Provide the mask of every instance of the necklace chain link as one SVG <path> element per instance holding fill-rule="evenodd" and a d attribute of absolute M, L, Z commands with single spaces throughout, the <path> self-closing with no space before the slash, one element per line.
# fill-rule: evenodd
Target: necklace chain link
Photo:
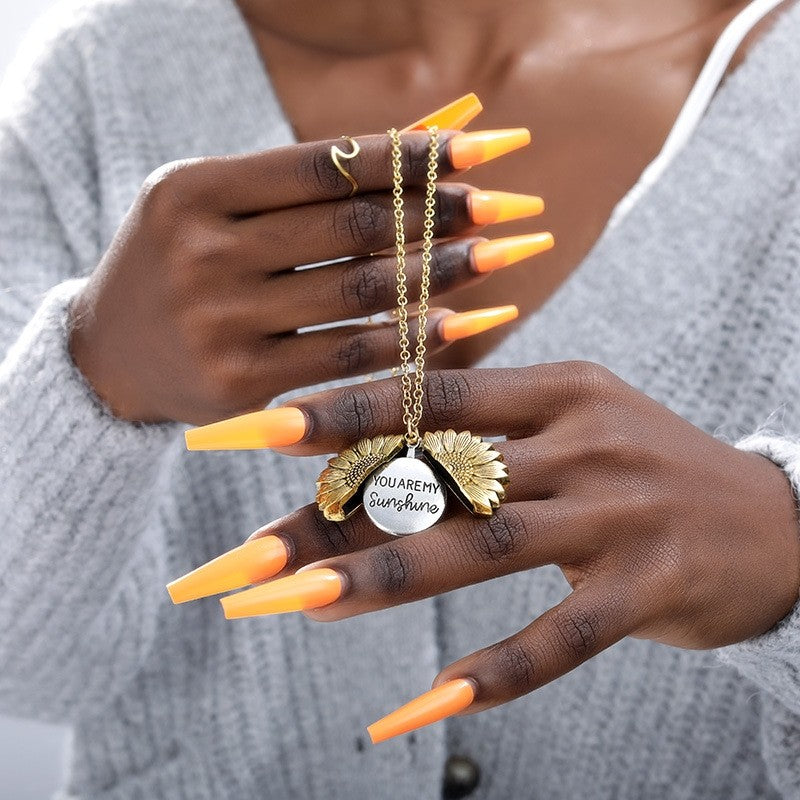
<path fill-rule="evenodd" d="M 437 126 L 428 128 L 429 142 L 421 259 L 421 279 L 418 309 L 418 330 L 414 361 L 414 369 L 412 373 L 409 333 L 402 171 L 402 147 L 399 133 L 395 128 L 389 131 L 392 146 L 393 206 L 396 240 L 397 290 L 397 308 L 401 370 L 403 422 L 406 427 L 405 441 L 410 447 L 420 442 L 419 425 L 422 416 L 424 391 L 423 387 L 426 350 L 427 322 L 433 237 L 435 218 L 435 200 L 438 158 L 439 133 Z"/>

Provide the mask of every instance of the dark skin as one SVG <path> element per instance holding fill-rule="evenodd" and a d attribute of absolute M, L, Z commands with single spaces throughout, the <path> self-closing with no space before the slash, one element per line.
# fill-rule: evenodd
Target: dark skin
<path fill-rule="evenodd" d="M 513 476 L 508 503 L 489 521 L 458 514 L 430 531 L 398 542 L 379 535 L 358 516 L 343 525 L 326 524 L 310 506 L 257 533 L 278 532 L 292 543 L 291 571 L 325 557 L 345 577 L 344 597 L 315 617 L 335 620 L 547 563 L 558 563 L 576 591 L 519 636 L 446 668 L 438 680 L 470 676 L 479 688 L 474 710 L 504 702 L 549 681 L 628 634 L 685 647 L 714 647 L 765 632 L 793 607 L 800 583 L 800 545 L 792 491 L 782 471 L 768 461 L 718 442 L 597 366 L 566 364 L 520 370 L 441 373 L 429 384 L 423 429 L 452 428 L 509 437 L 501 446 Z M 435 305 L 459 309 L 516 301 L 525 315 L 541 305 L 594 245 L 613 207 L 657 151 L 717 35 L 744 3 L 692 2 L 652 4 L 623 0 L 595 2 L 379 4 L 353 0 L 327 4 L 240 0 L 280 98 L 301 140 L 378 131 L 407 122 L 472 89 L 485 99 L 480 128 L 530 125 L 536 146 L 457 177 L 487 188 L 542 194 L 548 203 L 546 226 L 556 233 L 558 248 L 534 262 L 495 274 L 474 293 L 467 246 L 477 232 L 469 219 L 466 183 L 440 187 L 437 235 L 460 238 L 439 249 Z M 345 199 L 350 187 L 329 170 L 328 143 L 228 159 L 206 159 L 170 167 L 150 179 L 75 308 L 74 359 L 100 395 L 123 418 L 201 423 L 260 407 L 288 389 L 389 366 L 397 359 L 392 325 L 296 335 L 295 328 L 392 308 L 391 284 L 357 308 L 343 306 L 345 281 L 363 272 L 391 275 L 391 261 L 368 256 L 394 240 L 390 222 L 360 230 Z M 390 381 L 329 393 L 299 402 L 312 425 L 295 455 L 336 451 L 360 436 L 395 430 L 400 416 L 398 386 Z M 371 141 L 352 166 L 370 208 L 386 209 L 386 137 Z M 505 330 L 447 350 L 438 365 L 466 365 L 496 345 Z M 341 255 L 359 256 L 355 265 L 326 267 L 324 279 L 292 271 L 292 266 Z M 426 137 L 418 134 L 406 169 L 418 174 Z M 419 193 L 408 191 L 407 219 L 419 231 Z M 492 236 L 539 229 L 527 221 L 491 231 Z M 355 426 L 353 395 L 365 412 Z M 353 363 L 352 354 L 365 352 L 370 363 Z M 443 347 L 432 325 L 430 347 Z"/>
<path fill-rule="evenodd" d="M 419 116 L 471 90 L 486 99 L 484 111 L 472 127 L 501 128 L 513 123 L 530 127 L 534 146 L 476 169 L 469 177 L 481 186 L 543 195 L 548 207 L 541 224 L 554 233 L 558 247 L 535 260 L 496 274 L 488 284 L 443 295 L 436 303 L 459 310 L 504 303 L 518 297 L 522 318 L 538 308 L 582 260 L 599 237 L 614 206 L 657 153 L 717 37 L 747 0 L 686 0 L 665 5 L 634 0 L 509 2 L 500 4 L 478 0 L 461 3 L 412 1 L 378 5 L 358 0 L 322 4 L 307 0 L 287 5 L 263 0 L 239 0 L 278 96 L 301 141 L 383 130 Z M 511 325 L 454 345 L 434 361 L 439 367 L 470 366 L 514 331 Z M 492 228 L 491 236 L 531 232 L 531 221 L 525 220 Z M 745 42 L 731 67 L 735 67 L 770 22 L 768 17 Z M 316 88 L 309 103 L 309 85 Z"/>
<path fill-rule="evenodd" d="M 628 635 L 690 649 L 715 648 L 763 633 L 789 611 L 798 598 L 800 548 L 794 499 L 782 471 L 760 456 L 740 451 L 707 435 L 596 364 L 574 362 L 517 369 L 448 370 L 428 376 L 421 430 L 455 429 L 508 439 L 498 445 L 512 477 L 506 500 L 489 520 L 457 512 L 430 530 L 397 539 L 381 534 L 360 511 L 341 524 L 324 521 L 314 503 L 271 524 L 252 536 L 281 535 L 293 553 L 284 575 L 310 565 L 335 569 L 342 576 L 343 592 L 338 601 L 308 613 L 317 620 L 332 621 L 444 593 L 468 585 L 548 564 L 558 564 L 574 590 L 564 601 L 509 638 L 444 668 L 434 685 L 456 678 L 469 678 L 478 690 L 470 712 L 501 704 L 544 685 Z M 294 402 L 310 420 L 305 439 L 285 452 L 305 455 L 339 451 L 359 438 L 390 430 L 401 414 L 400 389 L 395 378 L 316 394 Z"/>

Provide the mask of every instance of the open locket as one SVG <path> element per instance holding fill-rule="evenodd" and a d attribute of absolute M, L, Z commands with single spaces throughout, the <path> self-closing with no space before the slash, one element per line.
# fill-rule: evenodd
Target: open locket
<path fill-rule="evenodd" d="M 466 431 L 447 430 L 424 434 L 418 445 L 408 446 L 403 436 L 395 435 L 366 438 L 331 459 L 317 481 L 317 503 L 327 520 L 342 521 L 362 506 L 376 527 L 393 535 L 406 535 L 423 531 L 438 522 L 446 508 L 446 487 L 475 515 L 490 516 L 505 497 L 505 486 L 508 482 L 508 471 L 500 453 L 492 444 Z"/>

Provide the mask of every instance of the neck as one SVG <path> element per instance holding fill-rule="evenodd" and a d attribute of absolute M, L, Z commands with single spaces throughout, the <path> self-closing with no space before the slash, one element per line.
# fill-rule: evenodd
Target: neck
<path fill-rule="evenodd" d="M 377 3 L 372 0 L 335 0 L 325 3 L 314 0 L 294 0 L 290 3 L 277 0 L 237 0 L 247 20 L 257 33 L 280 39 L 293 46 L 334 56 L 364 56 L 409 49 L 435 54 L 475 48 L 514 49 L 514 42 L 545 38 L 556 43 L 580 42 L 583 48 L 594 45 L 604 50 L 625 49 L 674 35 L 734 12 L 746 4 L 743 0 L 672 0 L 668 3 L 639 0 L 525 0 L 461 0 L 456 4 L 448 0 L 394 0 L 390 3 Z"/>

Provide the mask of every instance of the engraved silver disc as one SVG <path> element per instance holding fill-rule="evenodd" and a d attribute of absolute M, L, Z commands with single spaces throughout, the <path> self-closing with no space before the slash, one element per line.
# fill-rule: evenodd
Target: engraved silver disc
<path fill-rule="evenodd" d="M 365 484 L 363 495 L 364 509 L 372 521 L 379 529 L 394 535 L 404 535 L 416 533 L 431 527 L 440 519 L 445 509 L 446 498 L 444 488 L 429 466 L 419 459 L 413 457 L 413 449 L 408 456 L 396 458 L 370 476 Z"/>

